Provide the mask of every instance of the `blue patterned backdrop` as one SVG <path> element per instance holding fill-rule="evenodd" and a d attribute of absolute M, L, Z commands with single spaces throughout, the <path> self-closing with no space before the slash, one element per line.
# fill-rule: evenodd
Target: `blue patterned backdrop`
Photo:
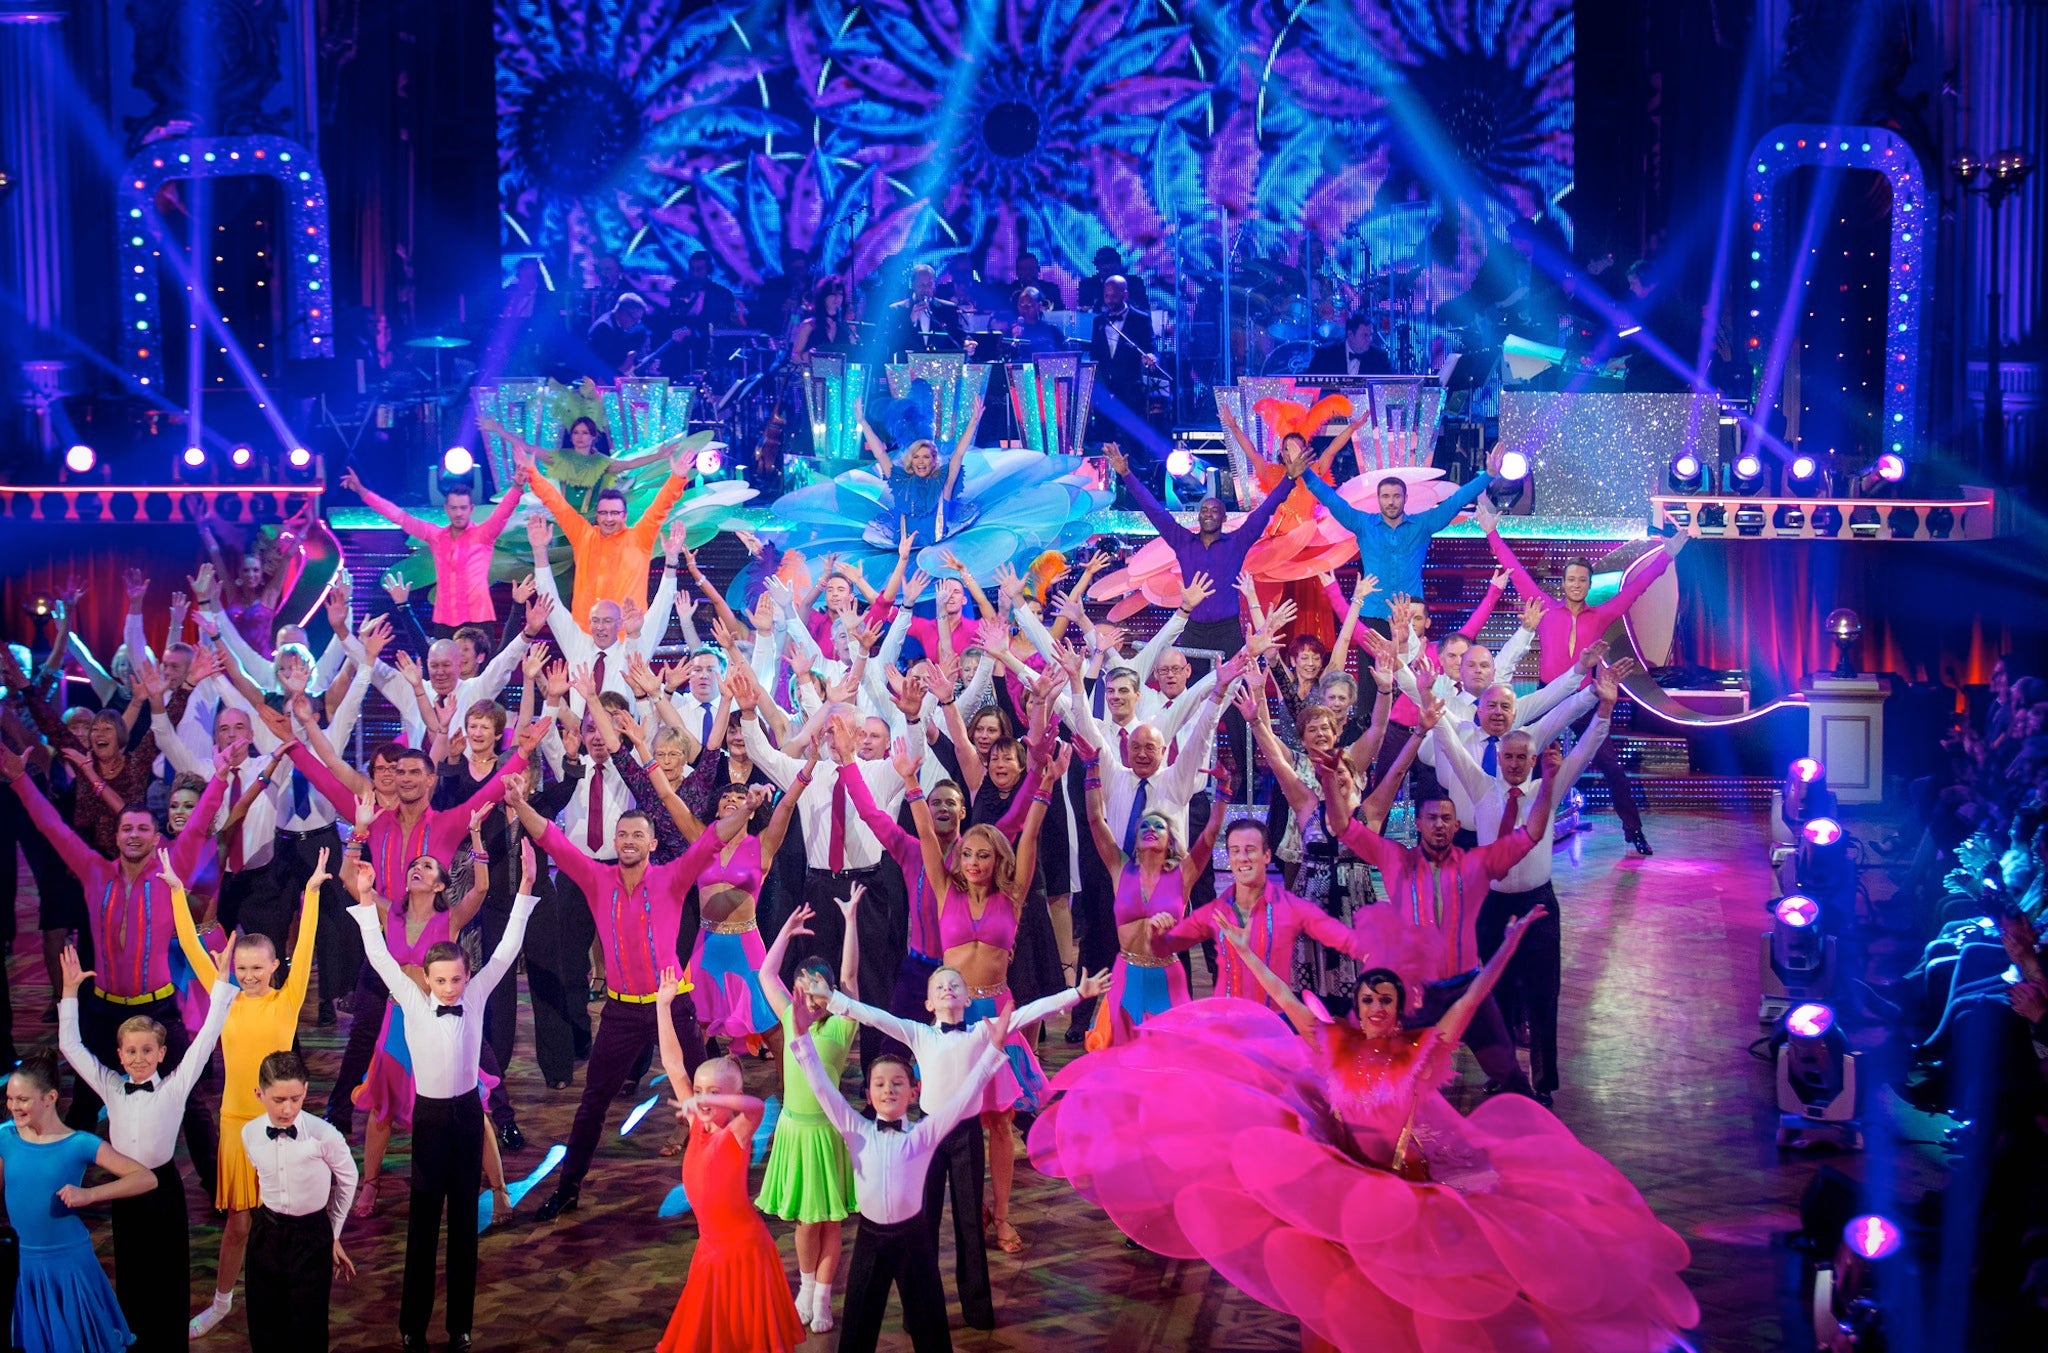
<path fill-rule="evenodd" d="M 1095 249 L 1109 243 L 1153 272 L 1170 269 L 1174 223 L 1216 203 L 1263 232 L 1337 240 L 1386 212 L 1454 202 L 1466 230 L 1546 213 L 1565 230 L 1573 157 L 1573 22 L 1569 0 L 728 0 L 693 6 L 650 0 L 497 0 L 497 103 L 504 249 L 557 261 L 594 252 L 622 256 L 633 273 L 681 273 L 688 254 L 709 247 L 723 278 L 746 287 L 780 272 L 790 250 L 814 254 L 814 267 L 865 275 L 888 256 L 968 254 L 991 277 L 1007 277 L 1020 248 L 1082 276 Z"/>

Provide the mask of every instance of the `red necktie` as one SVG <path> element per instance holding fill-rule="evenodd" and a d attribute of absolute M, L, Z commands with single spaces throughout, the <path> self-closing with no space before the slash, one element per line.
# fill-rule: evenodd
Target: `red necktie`
<path fill-rule="evenodd" d="M 1177 759 L 1178 751 L 1178 742 L 1177 737 L 1168 739 L 1167 746 L 1166 764 L 1170 766 L 1174 765 Z"/>
<path fill-rule="evenodd" d="M 1128 753 L 1130 733 L 1128 727 L 1119 729 L 1120 760 L 1128 767 L 1129 761 Z"/>
<path fill-rule="evenodd" d="M 246 820 L 246 814 L 230 829 L 225 867 L 229 872 L 240 871 L 244 863 L 244 836 L 243 831 Z M 239 801 L 242 793 L 242 770 L 238 767 L 232 772 L 229 790 L 226 801 L 230 806 Z"/>
<path fill-rule="evenodd" d="M 845 870 L 845 812 L 847 805 L 847 794 L 842 776 L 849 771 L 858 772 L 849 766 L 841 766 L 839 775 L 835 776 L 831 799 L 831 815 L 828 851 L 828 866 L 830 871 L 836 873 Z"/>
<path fill-rule="evenodd" d="M 589 797 L 587 811 L 586 841 L 589 852 L 594 855 L 601 851 L 604 845 L 603 806 L 603 767 L 593 763 L 589 784 Z"/>
<path fill-rule="evenodd" d="M 604 688 L 606 656 L 601 650 L 596 656 L 592 667 L 593 685 L 600 693 Z"/>
<path fill-rule="evenodd" d="M 1513 833 L 1517 826 L 1518 804 L 1524 792 L 1523 788 L 1518 785 L 1508 788 L 1505 807 L 1496 839 L 1503 839 Z"/>

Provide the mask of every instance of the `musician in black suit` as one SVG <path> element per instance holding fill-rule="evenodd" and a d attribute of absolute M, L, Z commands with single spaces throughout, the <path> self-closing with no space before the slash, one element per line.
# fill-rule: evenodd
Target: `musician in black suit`
<path fill-rule="evenodd" d="M 1347 319 L 1345 336 L 1343 341 L 1316 348 L 1308 368 L 1309 375 L 1375 375 L 1392 374 L 1392 365 L 1386 350 L 1381 346 L 1373 319 L 1369 313 L 1361 311 L 1353 314 Z"/>
<path fill-rule="evenodd" d="M 1128 304 L 1142 311 L 1150 311 L 1144 278 L 1125 273 L 1120 255 L 1114 247 L 1104 246 L 1096 251 L 1093 260 L 1096 273 L 1080 281 L 1078 288 L 1078 303 L 1082 310 L 1099 310 L 1110 308 L 1105 293 L 1107 283 L 1112 277 L 1122 283 Z"/>
<path fill-rule="evenodd" d="M 1163 467 L 1136 429 L 1146 421 L 1147 403 L 1145 380 L 1147 371 L 1157 366 L 1150 316 L 1130 306 L 1125 278 L 1113 275 L 1102 282 L 1102 307 L 1095 320 L 1088 352 L 1096 370 L 1095 380 L 1096 438 L 1102 441 L 1115 441 L 1131 450 L 1134 471 L 1155 487 L 1164 486 L 1158 475 Z"/>
<path fill-rule="evenodd" d="M 712 278 L 712 260 L 709 253 L 701 249 L 690 256 L 687 277 L 671 292 L 669 318 L 673 327 L 669 343 L 664 345 L 664 358 L 668 370 L 673 373 L 705 369 L 711 356 L 714 330 L 734 328 L 738 314 L 734 293 Z"/>
<path fill-rule="evenodd" d="M 1012 309 L 1018 308 L 1018 296 L 1027 289 L 1035 289 L 1039 295 L 1042 309 L 1063 310 L 1064 294 L 1056 283 L 1042 275 L 1040 260 L 1031 251 L 1022 251 L 1016 257 L 1016 278 L 1009 290 Z"/>
<path fill-rule="evenodd" d="M 910 270 L 911 295 L 888 306 L 887 319 L 890 354 L 925 352 L 957 352 L 966 350 L 965 334 L 958 306 L 936 295 L 936 272 L 930 265 L 919 263 Z"/>
<path fill-rule="evenodd" d="M 586 340 L 591 353 L 599 365 L 599 369 L 588 374 L 616 377 L 629 371 L 634 356 L 647 354 L 652 345 L 651 335 L 643 322 L 647 309 L 645 301 L 636 293 L 626 292 L 620 296 L 610 311 L 595 322 L 588 331 Z"/>

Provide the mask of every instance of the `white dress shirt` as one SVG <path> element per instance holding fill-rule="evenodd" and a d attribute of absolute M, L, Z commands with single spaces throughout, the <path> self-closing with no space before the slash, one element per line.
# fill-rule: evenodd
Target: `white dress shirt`
<path fill-rule="evenodd" d="M 446 730 L 458 736 L 471 706 L 498 699 L 518 669 L 530 643 L 523 630 L 471 678 L 459 678 L 449 692 L 439 692 L 430 681 L 424 685 L 426 696 L 440 713 Z M 370 670 L 370 680 L 393 704 L 413 746 L 426 746 L 426 723 L 417 692 L 397 670 L 380 659 L 372 667 L 359 641 L 351 636 L 347 653 L 359 666 Z"/>
<path fill-rule="evenodd" d="M 716 709 L 720 697 L 715 687 L 710 701 L 700 700 L 687 686 L 670 697 L 672 703 L 680 713 L 684 728 L 702 744 L 716 721 Z"/>
<path fill-rule="evenodd" d="M 235 658 L 251 681 L 261 688 L 272 691 L 279 689 L 273 659 L 263 657 L 252 648 L 217 601 L 201 608 L 211 622 L 217 626 L 221 642 Z M 340 636 L 332 636 L 316 660 L 308 685 L 310 691 L 324 691 L 339 670 L 346 653 L 344 644 Z M 285 617 L 279 616 L 276 623 L 282 624 Z"/>
<path fill-rule="evenodd" d="M 612 691 L 626 699 L 630 708 L 638 709 L 639 699 L 626 680 L 630 657 L 637 650 L 622 637 L 616 637 L 611 645 L 601 648 L 590 635 L 579 627 L 566 606 L 558 606 L 548 615 L 551 634 L 564 660 L 572 671 L 578 668 L 595 668 L 597 657 L 604 656 L 604 669 L 598 685 L 599 692 Z M 585 713 L 585 702 L 582 694 L 572 688 L 567 696 L 570 709 L 579 718 Z"/>
<path fill-rule="evenodd" d="M 1083 704 L 1076 712 L 1076 730 L 1083 740 L 1099 747 L 1099 768 L 1103 786 L 1107 822 L 1115 839 L 1123 841 L 1140 780 L 1125 764 L 1115 730 L 1102 728 Z M 1164 765 L 1146 781 L 1146 811 L 1159 811 L 1173 824 L 1180 840 L 1188 841 L 1188 801 L 1206 785 L 1206 757 L 1182 755 Z M 1190 742 L 1203 747 L 1213 735 L 1222 708 L 1219 701 L 1211 697 L 1201 702 L 1187 732 Z"/>
<path fill-rule="evenodd" d="M 284 792 L 279 799 L 279 829 L 288 833 L 303 834 L 334 825 L 338 817 L 338 809 L 308 782 L 307 811 L 302 814 L 296 811 L 292 776 L 303 774 L 288 766 L 279 768 L 285 782 Z M 339 754 L 353 734 L 365 695 L 371 684 L 359 668 L 331 719 L 325 727 L 325 735 Z M 304 725 L 294 717 L 294 726 L 304 738 Z"/>
<path fill-rule="evenodd" d="M 281 764 L 274 778 L 251 801 L 239 825 L 243 846 L 240 873 L 266 867 L 274 854 L 277 829 L 284 814 L 289 811 L 290 766 Z M 215 824 L 216 833 L 224 827 L 238 798 L 257 784 L 269 754 L 280 744 L 260 721 L 252 720 L 252 748 L 238 765 L 231 766 L 226 773 L 228 789 L 221 802 Z M 210 779 L 215 772 L 211 760 L 193 757 L 177 738 L 162 744 L 166 757 L 176 770 Z M 224 871 L 227 867 L 230 846 L 224 840 L 220 845 L 220 860 Z M 242 706 L 238 696 L 232 703 Z"/>
<path fill-rule="evenodd" d="M 358 1172 L 347 1142 L 339 1131 L 320 1117 L 301 1111 L 284 1131 L 296 1134 L 271 1136 L 272 1123 L 267 1113 L 247 1122 L 242 1131 L 242 1144 L 257 1174 L 263 1207 L 281 1215 L 304 1216 L 325 1211 L 335 1239 L 339 1239 L 358 1185 Z"/>
<path fill-rule="evenodd" d="M 803 789 L 797 804 L 809 868 L 829 870 L 835 774 L 823 773 L 829 756 L 820 759 L 820 773 Z M 770 745 L 758 718 L 742 720 L 743 734 L 751 761 L 785 792 L 789 791 L 805 763 Z M 878 839 L 862 820 L 849 796 L 844 796 L 843 860 L 845 870 L 864 870 L 878 865 L 884 853 Z M 899 810 L 905 793 L 904 781 L 887 761 L 854 760 L 851 764 L 859 770 L 881 812 L 893 818 Z"/>
<path fill-rule="evenodd" d="M 127 1092 L 128 1078 L 99 1062 L 84 1046 L 80 1031 L 77 997 L 65 997 L 59 1004 L 59 1049 L 80 1080 L 90 1085 L 104 1101 L 109 1125 L 108 1142 L 122 1154 L 153 1170 L 172 1161 L 186 1103 L 195 1081 L 206 1068 L 239 987 L 231 971 L 214 984 L 207 1016 L 176 1069 L 145 1082 L 154 1089 Z"/>
<path fill-rule="evenodd" d="M 1476 819 L 1471 825 L 1482 847 L 1499 839 L 1513 787 L 1501 775 L 1488 776 L 1459 739 L 1446 737 L 1442 749 L 1444 761 L 1474 805 Z M 1555 804 L 1536 847 L 1493 885 L 1496 891 L 1522 893 L 1551 882 L 1553 833 L 1560 805 Z M 1580 778 L 1594 753 L 1610 734 L 1611 718 L 1596 717 L 1559 767 L 1560 797 Z M 1534 775 L 1522 785 L 1516 803 L 1516 825 L 1526 825 L 1530 808 L 1544 787 L 1540 776 Z M 1446 736 L 1441 723 L 1434 736 Z"/>
<path fill-rule="evenodd" d="M 1005 1060 L 1005 1048 L 977 1035 L 983 1051 L 951 1096 L 928 1109 L 924 1119 L 904 1123 L 903 1130 L 884 1129 L 854 1109 L 822 1066 L 808 1032 L 791 1043 L 790 1050 L 809 1081 L 822 1110 L 847 1143 L 852 1162 L 858 1208 L 864 1218 L 885 1225 L 908 1221 L 922 1213 L 925 1177 L 933 1154 L 946 1136 L 969 1112 L 978 1109 L 986 1084 Z"/>
<path fill-rule="evenodd" d="M 519 954 L 530 915 L 539 900 L 535 894 L 519 894 L 502 938 L 484 966 L 469 979 L 460 1002 L 450 1007 L 421 989 L 390 954 L 376 905 L 357 905 L 348 910 L 364 933 L 365 954 L 403 1012 L 403 1030 L 411 1060 L 417 1095 L 429 1099 L 451 1099 L 476 1092 L 486 1001 L 497 984 L 509 973 Z"/>
<path fill-rule="evenodd" d="M 602 761 L 586 753 L 583 759 L 584 777 L 555 821 L 569 838 L 600 862 L 616 863 L 615 833 L 617 823 L 622 814 L 640 807 L 609 756 Z M 565 760 L 558 735 L 551 732 L 552 751 L 547 740 L 543 740 L 542 751 L 556 780 L 562 779 Z M 593 851 L 586 849 L 594 791 L 601 814 L 599 825 L 600 847 Z M 619 755 L 631 756 L 631 747 L 622 744 Z"/>
<path fill-rule="evenodd" d="M 1512 727 L 1551 726 L 1550 737 L 1538 741 L 1543 746 L 1562 729 L 1596 704 L 1584 674 L 1575 669 L 1559 675 L 1549 683 L 1517 699 Z M 1487 735 L 1479 731 L 1477 721 L 1477 696 L 1458 691 L 1459 704 L 1447 703 L 1441 726 L 1447 724 L 1459 730 L 1478 756 L 1477 748 L 1483 745 Z M 1398 688 L 1419 704 L 1412 672 L 1397 667 L 1396 678 Z M 1437 764 L 1433 740 L 1425 740 L 1418 753 L 1418 759 L 1434 769 Z M 1545 717 L 1566 706 L 1574 712 L 1560 723 Z"/>
<path fill-rule="evenodd" d="M 1525 730 L 1531 736 L 1538 753 L 1579 717 L 1597 704 L 1597 697 L 1591 687 L 1574 693 L 1530 726 L 1519 703 L 1512 731 Z M 1439 779 L 1455 807 L 1461 824 L 1476 832 L 1481 819 L 1479 807 L 1465 782 L 1457 774 L 1439 774 Z M 1478 724 L 1468 721 L 1453 724 L 1446 718 L 1438 723 L 1436 734 L 1454 736 L 1468 753 L 1476 769 L 1483 763 L 1485 746 L 1490 737 Z M 1432 736 L 1419 751 L 1430 753 L 1430 764 L 1438 766 L 1436 740 Z M 1583 679 L 1574 671 L 1558 678 L 1558 682 Z"/>
<path fill-rule="evenodd" d="M 923 1101 L 942 1104 L 970 1079 L 988 1046 L 986 1037 L 975 1027 L 942 1031 L 936 1024 L 908 1020 L 858 1001 L 834 989 L 827 1010 L 873 1028 L 909 1047 L 914 1054 Z M 1071 987 L 1015 1010 L 1010 1025 L 1021 1031 L 1077 1004 L 1081 998 L 1078 989 Z"/>

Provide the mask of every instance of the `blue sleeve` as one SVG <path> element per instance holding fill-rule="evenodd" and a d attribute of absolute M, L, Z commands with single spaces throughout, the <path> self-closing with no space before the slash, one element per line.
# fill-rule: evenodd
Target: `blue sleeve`
<path fill-rule="evenodd" d="M 1311 473 L 1304 476 L 1302 482 L 1306 484 L 1314 497 L 1325 506 L 1333 519 L 1356 536 L 1363 534 L 1367 521 L 1367 515 L 1344 499 L 1335 487 L 1329 484 L 1318 475 Z"/>
<path fill-rule="evenodd" d="M 1429 534 L 1434 535 L 1452 522 L 1460 511 L 1474 503 L 1490 483 L 1490 474 L 1484 470 L 1463 484 L 1446 500 L 1424 513 L 1416 514 L 1413 520 Z"/>

